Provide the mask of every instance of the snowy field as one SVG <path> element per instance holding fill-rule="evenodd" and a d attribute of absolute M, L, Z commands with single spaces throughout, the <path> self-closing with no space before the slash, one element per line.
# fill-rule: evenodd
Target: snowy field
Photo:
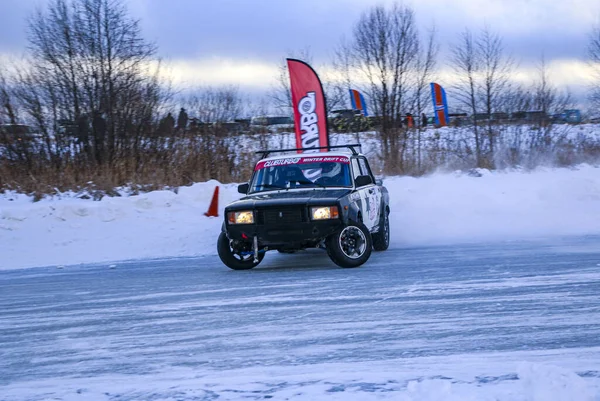
<path fill-rule="evenodd" d="M 28 267 L 100 262 L 136 259 L 210 255 L 216 255 L 216 241 L 223 219 L 204 217 L 216 186 L 220 186 L 220 208 L 240 196 L 235 185 L 222 185 L 213 181 L 180 188 L 177 193 L 170 191 L 158 191 L 135 196 L 105 197 L 100 201 L 84 200 L 69 194 L 33 203 L 31 197 L 7 192 L 0 196 L 0 270 Z M 600 168 L 582 165 L 571 169 L 539 169 L 533 172 L 510 171 L 439 174 L 421 178 L 389 177 L 383 180 L 390 192 L 392 248 L 438 244 L 448 244 L 600 233 Z"/>
<path fill-rule="evenodd" d="M 600 401 L 600 168 L 584 165 L 569 169 L 437 174 L 422 178 L 388 177 L 383 180 L 391 195 L 392 244 L 388 251 L 374 254 L 360 269 L 338 269 L 320 249 L 287 256 L 270 251 L 257 269 L 239 272 L 229 270 L 217 259 L 215 245 L 222 219 L 204 217 L 215 187 L 220 186 L 220 208 L 239 197 L 235 185 L 222 185 L 213 181 L 169 191 L 91 201 L 68 194 L 35 202 L 23 195 L 5 192 L 0 198 L 0 401 L 118 401 L 265 400 L 536 401 Z"/>
<path fill-rule="evenodd" d="M 130 401 L 289 400 L 512 401 L 600 401 L 600 235 L 546 240 L 406 247 L 373 254 L 369 262 L 359 269 L 341 269 L 332 264 L 324 251 L 314 250 L 298 255 L 268 254 L 260 267 L 239 273 L 225 268 L 215 256 L 108 264 L 7 270 L 0 275 L 0 400 Z"/>

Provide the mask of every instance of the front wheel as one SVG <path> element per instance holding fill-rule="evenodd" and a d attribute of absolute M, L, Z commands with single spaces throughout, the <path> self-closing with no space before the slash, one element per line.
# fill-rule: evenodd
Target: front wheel
<path fill-rule="evenodd" d="M 327 238 L 326 245 L 327 252 L 332 261 L 339 266 L 346 268 L 350 268 L 357 267 L 363 264 L 369 259 L 372 248 L 372 241 L 370 233 L 364 224 L 360 223 L 352 223 Z"/>
<path fill-rule="evenodd" d="M 218 255 L 223 263 L 228 267 L 234 270 L 245 270 L 252 269 L 260 263 L 264 257 L 265 253 L 262 252 L 258 254 L 258 262 L 255 263 L 253 254 L 249 252 L 242 253 L 238 251 L 234 251 L 231 247 L 230 241 L 226 234 L 223 231 L 219 236 L 217 244 Z"/>

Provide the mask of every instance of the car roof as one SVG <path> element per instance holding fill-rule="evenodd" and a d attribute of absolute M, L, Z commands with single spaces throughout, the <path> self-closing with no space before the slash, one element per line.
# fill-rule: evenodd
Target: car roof
<path fill-rule="evenodd" d="M 346 157 L 351 158 L 349 157 L 355 156 L 351 152 L 335 151 L 330 151 L 328 152 L 302 153 L 292 153 L 278 154 L 261 159 L 260 161 L 278 160 L 293 157 L 332 157 L 330 156 L 337 157 Z M 363 156 L 362 154 L 358 154 L 359 156 Z"/>

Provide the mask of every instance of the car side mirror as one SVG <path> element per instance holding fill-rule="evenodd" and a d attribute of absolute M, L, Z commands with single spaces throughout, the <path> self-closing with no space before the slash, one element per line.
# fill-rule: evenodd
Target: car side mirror
<path fill-rule="evenodd" d="M 247 183 L 242 184 L 238 185 L 238 192 L 242 194 L 247 194 L 249 189 L 249 184 Z"/>
<path fill-rule="evenodd" d="M 379 178 L 376 178 L 375 180 L 375 184 L 378 186 L 383 186 L 383 180 Z"/>
<path fill-rule="evenodd" d="M 371 176 L 367 175 L 361 175 L 355 178 L 355 185 L 357 188 L 372 184 L 373 182 Z"/>

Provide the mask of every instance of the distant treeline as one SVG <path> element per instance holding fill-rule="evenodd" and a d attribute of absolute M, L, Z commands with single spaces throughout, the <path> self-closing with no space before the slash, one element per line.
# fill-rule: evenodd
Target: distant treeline
<path fill-rule="evenodd" d="M 290 130 L 289 124 L 254 124 L 243 116 L 263 116 L 275 109 L 283 116 L 290 116 L 289 81 L 285 67 L 281 68 L 277 86 L 269 93 L 270 105 L 249 110 L 237 87 L 204 88 L 199 94 L 177 102 L 168 82 L 164 80 L 156 46 L 142 38 L 138 20 L 131 18 L 122 0 L 52 0 L 28 19 L 28 55 L 25 63 L 12 72 L 6 64 L 0 67 L 0 188 L 39 193 L 93 187 L 106 194 L 116 187 L 126 185 L 144 189 L 183 185 L 212 178 L 226 182 L 247 179 L 252 146 L 269 143 L 270 137 Z M 574 109 L 571 97 L 552 86 L 544 59 L 540 60 L 538 79 L 529 86 L 520 86 L 509 80 L 517 65 L 504 51 L 501 38 L 488 28 L 478 31 L 465 30 L 451 47 L 450 61 L 458 83 L 447 88 L 453 105 L 467 114 L 452 117 L 452 125 L 460 126 L 452 138 L 443 130 L 431 130 L 429 83 L 435 79 L 439 48 L 435 29 L 424 34 L 418 29 L 413 8 L 397 3 L 390 6 L 368 7 L 356 22 L 351 37 L 337 47 L 330 69 L 334 75 L 322 74 L 330 110 L 341 111 L 331 117 L 332 132 L 347 133 L 372 132 L 378 144 L 377 158 L 384 174 L 423 174 L 441 167 L 476 167 L 499 168 L 524 162 L 528 166 L 551 160 L 564 164 L 594 159 L 597 150 L 592 140 L 565 136 L 558 115 Z M 350 83 L 368 82 L 358 89 L 366 95 L 373 118 L 344 113 Z M 524 123 L 522 143 L 507 146 L 507 124 Z M 594 28 L 590 48 L 590 60 L 600 63 L 600 31 Z M 540 113 L 544 118 L 529 118 L 532 112 Z M 300 56 L 310 62 L 309 52 Z M 525 110 L 524 118 L 516 117 Z"/>

